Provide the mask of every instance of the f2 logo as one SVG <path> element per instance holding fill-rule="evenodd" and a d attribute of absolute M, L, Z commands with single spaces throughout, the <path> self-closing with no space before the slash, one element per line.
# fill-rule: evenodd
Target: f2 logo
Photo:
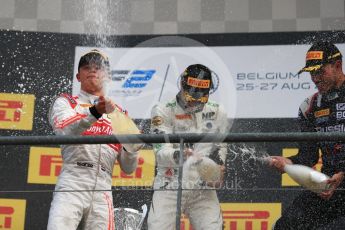
<path fill-rule="evenodd" d="M 144 88 L 147 84 L 148 81 L 152 79 L 153 74 L 157 71 L 153 70 L 136 70 L 132 72 L 131 76 L 127 79 L 123 85 L 123 88 Z"/>

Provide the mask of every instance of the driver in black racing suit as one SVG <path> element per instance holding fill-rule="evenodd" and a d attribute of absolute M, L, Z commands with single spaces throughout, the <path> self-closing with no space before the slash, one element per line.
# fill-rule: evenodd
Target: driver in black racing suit
<path fill-rule="evenodd" d="M 282 217 L 276 222 L 274 230 L 305 229 L 344 229 L 345 223 L 345 185 L 344 181 L 345 163 L 345 142 L 310 142 L 300 143 L 300 148 L 297 155 L 287 158 L 279 156 L 274 156 L 271 164 L 283 173 L 284 164 L 300 164 L 312 167 L 318 162 L 320 149 L 322 154 L 322 167 L 321 171 L 330 177 L 328 182 L 331 188 L 319 194 L 308 191 L 304 191 L 294 199 L 293 203 L 284 211 Z M 314 43 L 308 51 L 306 57 L 306 66 L 298 73 L 305 72 L 310 72 L 312 80 L 318 88 L 318 92 L 304 100 L 299 109 L 299 115 L 300 127 L 302 132 L 345 132 L 345 77 L 342 68 L 342 55 L 336 46 L 332 43 L 319 41 Z"/>

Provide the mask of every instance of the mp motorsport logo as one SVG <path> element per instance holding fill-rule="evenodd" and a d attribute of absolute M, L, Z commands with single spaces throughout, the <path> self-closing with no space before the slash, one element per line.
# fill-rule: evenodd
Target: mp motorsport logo
<path fill-rule="evenodd" d="M 157 71 L 152 69 L 146 70 L 139 70 L 137 69 L 132 71 L 130 70 L 112 70 L 111 73 L 111 80 L 114 81 L 118 81 L 122 83 L 120 88 L 111 90 L 110 92 L 112 96 L 122 96 L 126 97 L 131 96 L 139 96 L 152 78 L 153 76 L 156 72 Z"/>

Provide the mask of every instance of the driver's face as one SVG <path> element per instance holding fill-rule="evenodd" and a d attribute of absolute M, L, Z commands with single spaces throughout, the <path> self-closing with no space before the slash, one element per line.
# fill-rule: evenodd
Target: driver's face
<path fill-rule="evenodd" d="M 185 109 L 187 113 L 191 113 L 199 111 L 201 111 L 206 103 L 208 102 L 209 96 L 208 94 L 203 95 L 200 97 L 196 98 L 194 97 L 186 91 L 183 91 L 182 93 L 184 101 L 185 101 L 186 109 Z"/>
<path fill-rule="evenodd" d="M 310 73 L 312 81 L 314 82 L 318 89 L 321 94 L 325 93 L 332 89 L 336 87 L 337 81 L 336 76 L 335 65 L 333 64 L 325 64 L 321 69 Z"/>
<path fill-rule="evenodd" d="M 89 64 L 81 67 L 80 67 L 79 71 L 77 75 L 78 80 L 80 81 L 82 90 L 92 94 L 98 93 L 102 91 L 104 82 L 107 78 L 107 73 L 106 68 L 103 67 L 103 66 L 92 63 Z"/>
<path fill-rule="evenodd" d="M 193 96 L 186 91 L 184 91 L 183 94 L 186 102 L 189 103 L 207 103 L 209 96 L 210 95 L 206 94 L 198 98 L 193 97 Z"/>

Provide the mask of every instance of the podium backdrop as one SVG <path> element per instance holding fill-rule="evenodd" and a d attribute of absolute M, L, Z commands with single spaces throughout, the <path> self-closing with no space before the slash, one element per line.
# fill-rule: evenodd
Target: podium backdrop
<path fill-rule="evenodd" d="M 91 48 L 97 47 L 107 53 L 111 60 L 111 87 L 108 94 L 129 110 L 137 123 L 147 133 L 149 129 L 149 112 L 153 103 L 166 100 L 178 91 L 178 75 L 188 64 L 198 62 L 209 66 L 214 72 L 217 87 L 211 98 L 224 104 L 228 112 L 232 132 L 284 132 L 297 131 L 296 117 L 299 104 L 308 95 L 315 91 L 315 87 L 307 74 L 298 75 L 297 71 L 304 65 L 304 57 L 312 37 L 330 36 L 338 44 L 341 51 L 345 54 L 344 36 L 340 32 L 304 33 L 215 34 L 167 36 L 110 36 L 101 42 L 97 36 L 11 31 L 0 31 L 0 136 L 53 135 L 47 120 L 48 109 L 54 97 L 64 92 L 77 93 L 79 85 L 75 80 L 76 64 L 81 54 Z M 1 183 L 0 198 L 0 229 L 46 229 L 50 204 L 54 187 L 62 165 L 59 146 L 47 146 L 43 142 L 41 146 L 0 146 L 0 179 Z M 218 191 L 224 215 L 225 229 L 268 229 L 298 192 L 296 185 L 285 175 L 281 175 L 254 160 L 256 155 L 233 154 L 230 150 L 227 161 L 226 180 L 225 187 Z M 155 171 L 155 157 L 149 146 L 141 151 L 137 170 L 131 175 L 124 175 L 116 165 L 113 173 L 114 199 L 114 207 L 128 207 L 139 209 L 144 204 L 150 205 L 152 192 L 151 187 Z M 296 143 L 229 143 L 229 149 L 251 149 L 260 156 L 273 155 L 282 155 L 287 156 L 296 154 L 298 147 Z M 190 229 L 188 219 L 182 218 L 183 229 Z"/>

